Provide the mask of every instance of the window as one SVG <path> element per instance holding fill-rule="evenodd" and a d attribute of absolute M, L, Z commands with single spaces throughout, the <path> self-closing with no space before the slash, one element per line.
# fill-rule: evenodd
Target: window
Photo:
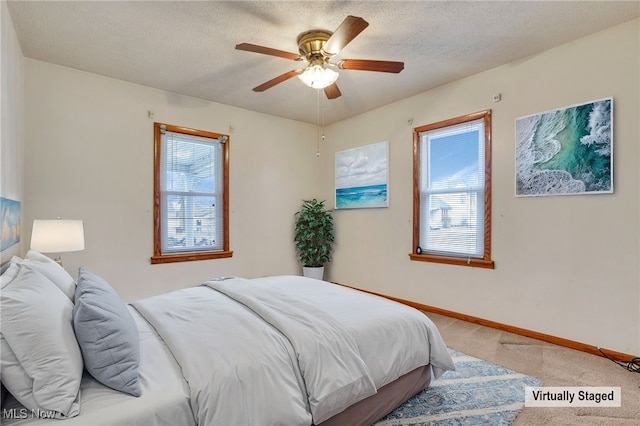
<path fill-rule="evenodd" d="M 151 259 L 151 263 L 164 263 L 230 257 L 233 253 L 229 250 L 228 199 L 228 155 L 229 137 L 225 135 L 154 122 L 154 254 Z"/>
<path fill-rule="evenodd" d="M 414 129 L 414 211 L 413 252 L 409 255 L 412 260 L 424 261 L 489 268 L 495 268 L 491 256 L 491 110 L 480 112 L 420 127 Z"/>

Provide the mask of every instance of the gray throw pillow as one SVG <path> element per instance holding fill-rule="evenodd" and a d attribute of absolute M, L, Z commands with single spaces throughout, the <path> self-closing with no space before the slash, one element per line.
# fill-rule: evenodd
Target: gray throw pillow
<path fill-rule="evenodd" d="M 73 321 L 76 337 L 82 353 L 86 370 L 97 380 L 110 388 L 130 394 L 137 397 L 141 395 L 138 371 L 140 357 L 139 334 L 135 321 L 125 305 L 107 282 L 84 268 L 80 268 L 73 312 Z"/>

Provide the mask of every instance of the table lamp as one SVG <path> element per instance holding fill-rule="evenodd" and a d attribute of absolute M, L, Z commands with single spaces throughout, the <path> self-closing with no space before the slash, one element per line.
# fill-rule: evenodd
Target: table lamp
<path fill-rule="evenodd" d="M 30 249 L 44 253 L 60 253 L 84 250 L 85 246 L 84 239 L 83 220 L 58 220 L 34 220 L 32 231 Z M 61 256 L 54 260 L 62 266 Z"/>

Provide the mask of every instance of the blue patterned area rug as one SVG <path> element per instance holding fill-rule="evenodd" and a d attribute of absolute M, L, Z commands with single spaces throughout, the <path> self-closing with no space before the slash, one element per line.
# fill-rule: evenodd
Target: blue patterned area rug
<path fill-rule="evenodd" d="M 449 350 L 456 366 L 456 371 L 449 371 L 431 383 L 430 387 L 414 396 L 397 409 L 375 424 L 375 426 L 411 426 L 436 425 L 440 426 L 467 425 L 507 425 L 511 423 L 524 406 L 525 386 L 539 386 L 542 381 L 450 349 Z"/>

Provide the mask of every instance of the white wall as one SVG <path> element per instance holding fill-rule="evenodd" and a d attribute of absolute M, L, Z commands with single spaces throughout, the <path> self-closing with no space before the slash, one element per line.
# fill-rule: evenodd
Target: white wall
<path fill-rule="evenodd" d="M 315 158 L 316 130 L 313 126 L 139 86 L 36 61 L 25 59 L 25 160 L 24 181 L 25 241 L 30 237 L 30 222 L 36 218 L 84 218 L 88 249 L 63 256 L 69 271 L 83 265 L 108 279 L 124 299 L 130 300 L 193 284 L 213 276 L 236 274 L 249 276 L 299 272 L 292 242 L 292 219 L 301 199 L 317 196 L 332 200 L 334 152 L 387 139 L 390 143 L 390 208 L 335 212 L 338 244 L 327 274 L 331 280 L 478 317 L 628 353 L 640 353 L 640 157 L 638 144 L 640 107 L 639 24 L 637 20 L 440 88 L 328 127 L 321 159 Z M 412 222 L 412 127 L 488 108 L 493 109 L 493 255 L 495 271 L 410 261 Z M 231 134 L 231 247 L 236 254 L 230 259 L 150 266 L 152 250 L 152 123 L 146 111 L 154 110 L 157 121 Z M 565 197 L 514 198 L 514 122 L 517 117 L 606 97 L 614 97 L 615 194 Z M 492 103 L 491 94 L 501 92 L 502 102 Z M 20 97 L 9 102 L 20 108 Z"/>
<path fill-rule="evenodd" d="M 17 201 L 23 202 L 23 132 L 24 128 L 23 99 L 23 57 L 5 0 L 0 3 L 0 38 L 1 42 L 0 53 L 1 57 L 0 80 L 0 196 Z M 6 249 L 0 253 L 0 263 L 4 263 L 14 255 L 19 255 L 25 240 L 22 236 L 21 242 Z"/>
<path fill-rule="evenodd" d="M 327 132 L 328 153 L 324 156 L 325 198 L 333 199 L 334 152 L 386 140 L 390 142 L 389 209 L 336 210 L 337 245 L 334 260 L 327 271 L 331 280 L 445 309 L 627 353 L 640 353 L 640 180 L 639 125 L 640 109 L 640 21 L 636 20 L 611 29 L 364 114 L 328 127 Z M 412 127 L 492 108 L 492 256 L 497 267 L 492 270 L 410 261 L 408 255 L 412 248 Z M 614 98 L 614 194 L 520 198 L 514 197 L 514 122 L 518 117 L 608 97 Z M 492 103 L 493 93 L 502 93 L 502 102 Z"/>
<path fill-rule="evenodd" d="M 73 275 L 79 266 L 84 266 L 107 279 L 124 299 L 131 300 L 177 288 L 197 284 L 207 279 L 224 275 L 256 276 L 300 273 L 293 243 L 293 217 L 302 199 L 317 196 L 320 191 L 320 161 L 315 154 L 316 131 L 315 126 L 170 93 L 30 59 L 25 59 L 26 144 L 25 149 L 25 212 L 27 228 L 23 231 L 30 236 L 32 219 L 84 219 L 86 251 L 63 254 L 63 263 Z M 149 259 L 153 252 L 153 121 L 183 126 L 230 135 L 230 247 L 235 253 L 230 259 L 151 265 Z M 148 111 L 153 111 L 155 119 L 148 118 Z"/>

